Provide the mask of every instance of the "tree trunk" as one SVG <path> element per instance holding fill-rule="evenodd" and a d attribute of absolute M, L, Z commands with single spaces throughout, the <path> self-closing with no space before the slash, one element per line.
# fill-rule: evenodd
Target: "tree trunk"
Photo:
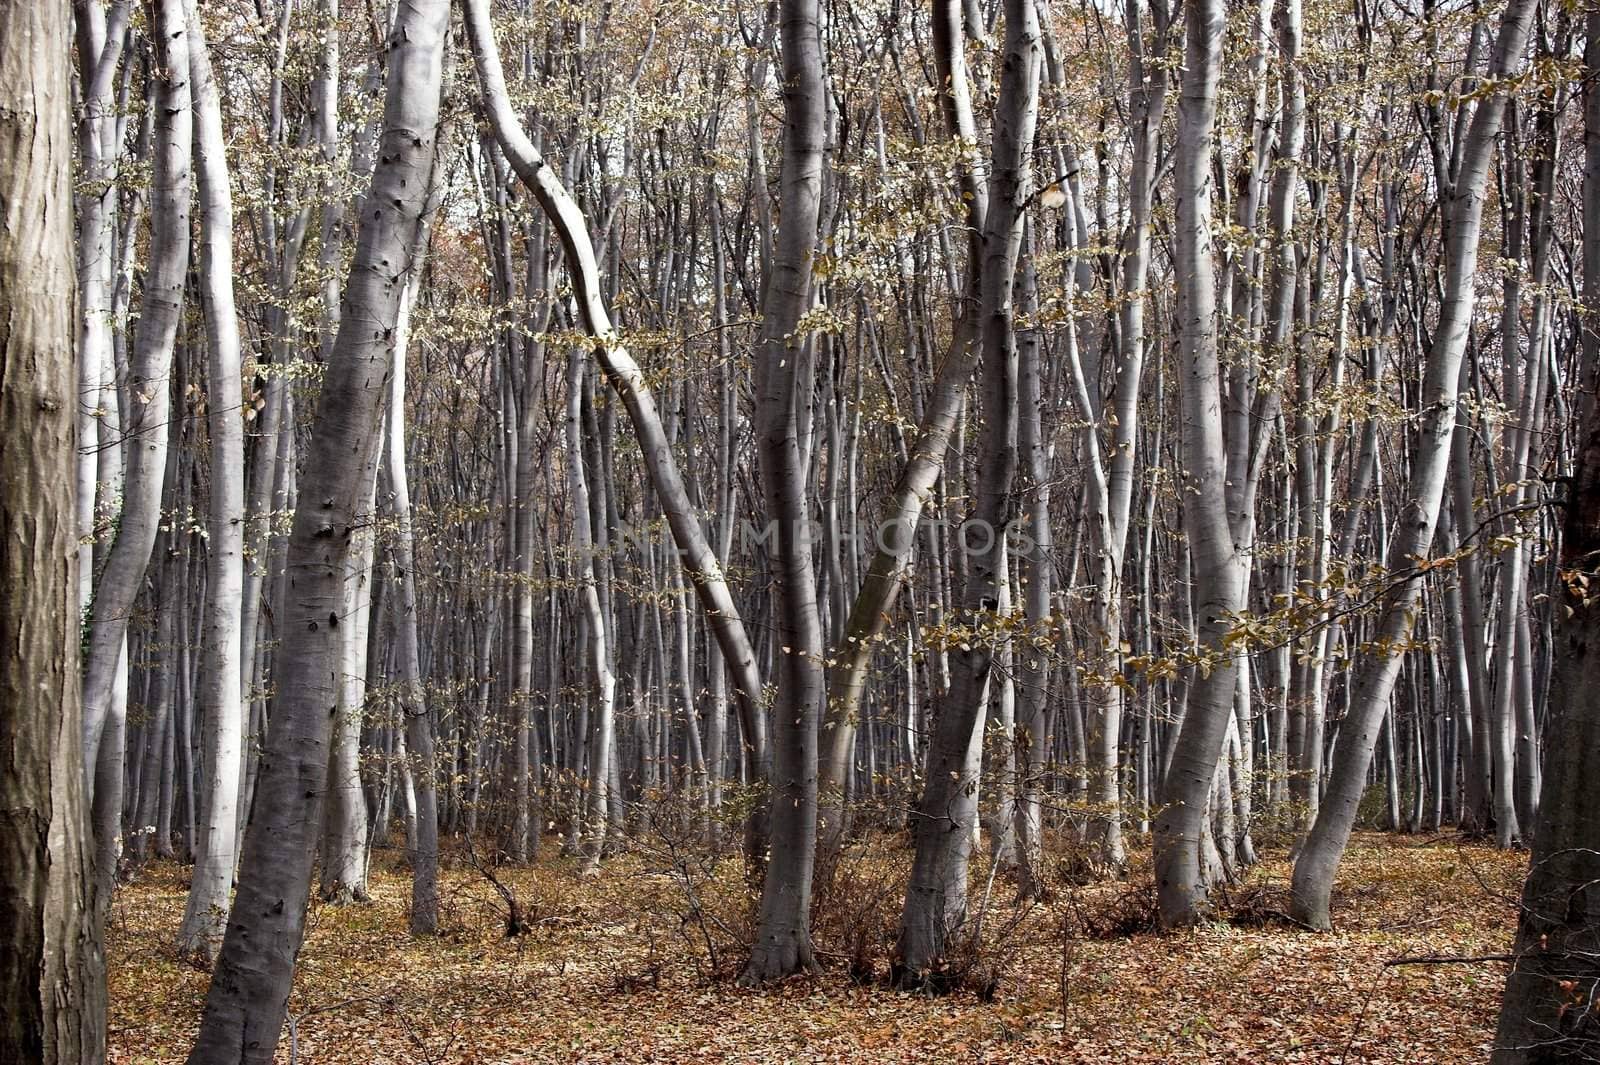
<path fill-rule="evenodd" d="M 755 942 L 739 981 L 747 986 L 764 983 L 813 967 L 809 922 L 817 827 L 818 725 L 824 696 L 823 641 L 809 531 L 810 514 L 800 412 L 813 387 L 814 361 L 805 355 L 812 338 L 798 327 L 812 297 L 811 280 L 822 188 L 826 104 L 818 0 L 781 0 L 779 9 L 785 122 L 780 187 L 780 220 L 763 304 L 761 338 L 755 361 L 759 466 L 769 521 L 776 524 L 777 541 L 773 555 L 773 634 L 778 643 L 771 778 L 771 832 Z"/>
<path fill-rule="evenodd" d="M 158 531 L 169 431 L 170 375 L 189 261 L 190 162 L 192 137 L 188 40 L 183 0 L 163 0 L 158 6 L 155 39 L 157 61 L 156 142 L 151 203 L 152 228 L 141 310 L 135 333 L 129 387 L 132 409 L 124 413 L 129 452 L 119 529 L 97 584 L 89 627 L 84 683 L 84 749 L 91 776 L 89 786 L 94 812 L 99 905 L 108 906 L 119 853 L 125 705 L 119 705 L 115 692 L 122 677 L 127 628 Z"/>
<path fill-rule="evenodd" d="M 1013 291 L 1024 228 L 1024 206 L 1031 193 L 1031 151 L 1037 118 L 1042 49 L 1036 10 L 1033 0 L 1007 0 L 1001 86 L 996 104 L 988 202 L 982 237 L 982 276 L 979 318 L 983 365 L 981 385 L 983 419 L 973 521 L 979 527 L 975 543 L 961 544 L 970 553 L 963 596 L 963 623 L 973 629 L 953 658 L 950 689 L 941 700 L 915 825 L 916 852 L 902 916 L 896 962 L 898 982 L 904 986 L 923 985 L 946 957 L 967 917 L 967 881 L 978 788 L 971 751 L 981 741 L 982 695 L 991 676 L 996 642 L 1004 637 L 994 624 L 1005 555 L 1004 544 L 1014 505 L 1012 483 L 1017 461 L 1017 343 L 1014 327 Z"/>
<path fill-rule="evenodd" d="M 766 731 L 761 706 L 762 689 L 750 640 L 717 557 L 712 550 L 689 499 L 644 374 L 614 331 L 601 289 L 592 240 L 580 208 L 523 131 L 509 100 L 485 0 L 463 0 L 466 24 L 485 106 L 496 139 L 520 179 L 539 202 L 561 241 L 577 294 L 577 310 L 585 330 L 597 341 L 592 349 L 608 381 L 623 401 L 640 442 L 650 480 L 664 510 L 687 573 L 735 680 L 745 739 L 757 764 L 765 764 Z"/>
<path fill-rule="evenodd" d="M 1512 967 L 1507 980 L 1492 1059 L 1498 1065 L 1591 1061 L 1600 1056 L 1600 1016 L 1592 1006 L 1600 984 L 1600 954 L 1596 950 L 1596 930 L 1600 928 L 1600 821 L 1593 814 L 1600 806 L 1600 686 L 1595 685 L 1595 651 L 1600 648 L 1600 606 L 1595 593 L 1600 580 L 1600 420 L 1591 404 L 1579 445 L 1577 471 L 1569 486 L 1560 566 L 1561 586 L 1548 734 L 1561 738 L 1547 748 L 1544 766 L 1544 795 L 1532 828 L 1531 866 L 1522 899 Z"/>
<path fill-rule="evenodd" d="M 1444 296 L 1423 382 L 1420 418 L 1410 460 L 1409 504 L 1398 523 L 1385 560 L 1393 582 L 1371 643 L 1377 650 L 1360 664 L 1353 683 L 1351 706 L 1340 729 L 1328 791 L 1295 865 L 1291 911 L 1296 919 L 1318 929 L 1330 928 L 1329 903 L 1337 867 L 1353 827 L 1379 729 L 1411 634 L 1424 567 L 1417 562 L 1428 557 L 1445 485 L 1456 418 L 1457 386 L 1474 301 L 1473 286 L 1487 174 L 1507 97 L 1499 90 L 1479 102 L 1463 147 L 1461 165 L 1449 207 Z M 1512 0 L 1503 15 L 1489 74 L 1493 85 L 1519 71 L 1535 4 L 1530 0 Z"/>
<path fill-rule="evenodd" d="M 97 514 L 96 504 L 100 442 L 99 398 L 105 377 L 115 377 L 113 319 L 115 293 L 112 275 L 118 192 L 117 174 L 120 151 L 114 79 L 129 35 L 130 1 L 118 0 L 108 12 L 98 0 L 75 0 L 73 6 L 80 74 L 81 110 L 77 133 L 80 190 L 77 194 L 78 349 L 79 353 L 77 493 L 78 530 L 81 537 L 78 593 L 80 611 L 88 611 L 92 600 Z M 108 450 L 115 451 L 111 432 L 105 433 Z"/>
<path fill-rule="evenodd" d="M 205 745 L 204 811 L 191 886 L 178 939 L 179 950 L 210 961 L 221 941 L 229 907 L 235 858 L 244 710 L 241 677 L 244 505 L 244 436 L 241 412 L 240 345 L 233 286 L 233 213 L 219 98 L 196 1 L 188 0 L 189 63 L 201 217 L 200 272 L 207 340 L 207 411 L 211 450 L 207 544 L 206 598 L 198 702 Z"/>
<path fill-rule="evenodd" d="M 364 520 L 362 475 L 378 445 L 395 331 L 431 183 L 449 5 L 447 0 L 419 0 L 399 8 L 389 39 L 389 78 L 378 161 L 359 225 L 357 248 L 344 293 L 346 310 L 325 375 L 289 541 L 283 634 L 275 678 L 277 695 L 242 855 L 238 894 L 209 990 L 196 1044 L 189 1058 L 192 1065 L 271 1062 L 283 1023 L 294 965 L 301 943 L 327 770 L 329 735 L 338 704 L 336 671 L 341 660 L 340 609 L 345 602 L 352 533 Z"/>
<path fill-rule="evenodd" d="M 1191 564 L 1198 661 L 1188 687 L 1187 703 L 1172 750 L 1162 798 L 1164 805 L 1154 825 L 1155 868 L 1161 919 L 1166 928 L 1193 924 L 1202 918 L 1208 906 L 1209 879 L 1203 845 L 1208 833 L 1208 797 L 1233 715 L 1238 664 L 1226 639 L 1245 596 L 1244 572 L 1227 515 L 1227 452 L 1224 444 L 1217 339 L 1216 282 L 1211 236 L 1211 161 L 1221 64 L 1224 7 L 1219 0 L 1186 0 L 1186 47 L 1175 170 L 1177 213 L 1175 244 L 1179 338 L 1182 457 L 1186 483 L 1183 511 Z"/>
<path fill-rule="evenodd" d="M 414 541 L 411 496 L 405 456 L 405 388 L 411 312 L 425 255 L 427 218 L 434 205 L 430 200 L 411 259 L 411 276 L 399 309 L 395 330 L 388 407 L 386 470 L 391 509 L 397 524 L 394 548 L 395 584 L 390 599 L 399 667 L 398 704 L 404 720 L 415 794 L 415 841 L 411 857 L 413 880 L 409 927 L 415 935 L 434 934 L 438 925 L 439 832 L 434 732 L 425 693 L 418 628 Z"/>
<path fill-rule="evenodd" d="M 0 575 L 0 748 L 7 763 L 0 784 L 0 919 L 8 941 L 0 954 L 0 1060 L 60 1065 L 102 1061 L 105 1053 L 105 967 L 94 909 L 91 841 L 88 835 L 79 693 L 78 523 L 74 502 L 78 405 L 75 401 L 71 97 L 68 78 L 69 16 L 65 2 L 0 1 L 0 197 Z"/>
<path fill-rule="evenodd" d="M 842 841 L 845 824 L 844 798 L 870 665 L 907 577 L 921 516 L 942 473 L 953 434 L 980 351 L 968 312 L 954 322 L 951 347 L 931 386 L 913 446 L 875 531 L 875 551 L 843 627 L 844 639 L 829 653 L 828 687 L 819 775 L 819 856 L 829 864 Z M 959 174 L 971 237 L 967 292 L 976 302 L 979 243 L 988 197 L 976 151 L 976 125 L 970 96 L 959 0 L 940 0 L 935 4 L 932 30 L 941 85 L 940 100 L 949 134 L 960 141 Z"/>
<path fill-rule="evenodd" d="M 584 873 L 598 872 L 606 835 L 609 761 L 614 744 L 615 678 L 611 671 L 606 622 L 597 585 L 595 558 L 595 541 L 583 437 L 583 395 L 586 385 L 585 362 L 581 348 L 574 347 L 568 362 L 566 420 L 567 465 L 573 523 L 573 548 L 576 553 L 578 593 L 585 624 L 583 655 L 588 685 L 595 709 L 587 770 L 586 816 L 589 834 L 584 843 Z"/>

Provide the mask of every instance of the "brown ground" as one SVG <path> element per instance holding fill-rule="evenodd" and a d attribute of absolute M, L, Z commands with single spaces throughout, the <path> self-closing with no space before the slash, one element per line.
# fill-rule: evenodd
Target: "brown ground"
<path fill-rule="evenodd" d="M 1422 955 L 1469 956 L 1504 952 L 1512 932 L 1512 903 L 1526 860 L 1455 840 L 1359 835 L 1343 866 L 1333 935 L 1304 933 L 1275 918 L 1288 870 L 1275 852 L 1229 900 L 1234 919 L 1183 935 L 1085 938 L 1085 926 L 1141 917 L 1140 890 L 1121 885 L 1066 889 L 1017 920 L 1003 904 L 986 917 L 1003 974 L 992 1002 L 970 991 L 937 998 L 854 984 L 845 972 L 850 935 L 863 931 L 877 958 L 898 902 L 893 885 L 865 876 L 824 923 L 818 946 L 835 951 L 825 972 L 763 992 L 743 991 L 712 972 L 734 966 L 748 900 L 737 862 L 723 862 L 709 882 L 690 877 L 709 914 L 706 930 L 688 914 L 684 884 L 663 855 L 618 857 L 599 880 L 579 880 L 572 861 L 550 856 L 531 869 L 502 873 L 537 922 L 530 934 L 507 940 L 497 894 L 468 864 L 447 869 L 443 936 L 421 941 L 406 935 L 407 876 L 387 868 L 375 875 L 372 905 L 315 908 L 291 1003 L 300 1063 L 326 1063 L 970 1061 L 1149 1062 L 1471 1062 L 1485 1059 L 1504 971 L 1498 962 L 1384 967 L 1385 960 Z M 199 1017 L 208 975 L 176 957 L 172 945 L 184 904 L 185 870 L 161 863 L 118 896 L 109 946 L 112 1062 L 182 1062 Z M 885 871 L 903 866 L 907 854 L 899 849 L 875 860 Z M 1069 999 L 1063 1024 L 1061 992 L 1064 953 Z M 704 946 L 707 938 L 720 949 L 714 967 Z M 278 1060 L 291 1061 L 287 1034 Z"/>

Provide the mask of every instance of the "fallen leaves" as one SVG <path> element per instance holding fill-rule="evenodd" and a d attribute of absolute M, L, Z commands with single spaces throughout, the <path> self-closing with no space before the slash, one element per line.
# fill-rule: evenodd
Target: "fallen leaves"
<path fill-rule="evenodd" d="M 305 1065 L 412 1063 L 653 1062 L 887 1062 L 938 1059 L 954 1062 L 1458 1062 L 1485 1058 L 1504 972 L 1499 964 L 1384 967 L 1395 957 L 1494 955 L 1511 942 L 1513 893 L 1525 859 L 1456 841 L 1358 835 L 1342 868 L 1332 934 L 1315 935 L 1271 922 L 1211 925 L 1177 936 L 1142 935 L 1072 943 L 1070 1005 L 1063 1019 L 1058 990 L 1062 946 L 1053 915 L 1043 910 L 1019 931 L 1024 940 L 991 1005 L 969 994 L 935 998 L 852 984 L 843 968 L 757 992 L 709 981 L 677 937 L 662 880 L 633 855 L 611 861 L 598 879 L 580 879 L 575 862 L 554 857 L 501 875 L 547 919 L 526 936 L 507 940 L 494 892 L 467 867 L 445 870 L 444 935 L 419 941 L 404 933 L 408 880 L 403 871 L 376 870 L 368 906 L 315 906 L 290 1007 L 298 1060 Z M 183 1061 L 198 1021 L 209 975 L 179 961 L 172 946 L 183 907 L 186 870 L 159 863 L 119 895 L 110 943 L 111 1062 L 156 1064 Z M 1284 891 L 1288 865 L 1275 855 L 1254 870 L 1254 891 Z M 748 890 L 729 867 L 728 898 Z M 1090 885 L 1083 892 L 1113 892 L 1127 885 Z M 278 1060 L 290 1061 L 286 1034 Z"/>

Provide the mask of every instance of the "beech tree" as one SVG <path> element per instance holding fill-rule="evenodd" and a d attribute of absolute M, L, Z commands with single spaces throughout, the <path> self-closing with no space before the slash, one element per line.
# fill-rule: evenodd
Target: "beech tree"
<path fill-rule="evenodd" d="M 281 660 L 288 673 L 282 673 L 239 866 L 238 891 L 208 992 L 206 1009 L 191 1062 L 271 1062 L 280 1036 L 296 954 L 301 943 L 326 775 L 328 744 L 338 698 L 336 677 L 342 643 L 339 628 L 354 530 L 364 520 L 362 473 L 375 459 L 402 306 L 434 167 L 449 0 L 431 0 L 401 7 L 387 37 L 389 74 L 371 191 L 362 206 L 355 254 L 344 290 L 338 339 L 328 362 L 300 491 L 286 562 L 289 585 Z"/>
<path fill-rule="evenodd" d="M 74 503 L 77 429 L 71 198 L 72 141 L 67 61 L 69 14 L 66 3 L 7 3 L 0 10 L 0 146 L 0 420 L 0 641 L 0 744 L 8 766 L 0 778 L 0 906 L 11 938 L 0 964 L 0 1056 L 6 1060 L 62 1063 L 101 1060 L 105 1053 L 105 972 L 100 928 L 94 918 L 95 890 L 84 778 L 78 679 L 77 511 Z"/>
<path fill-rule="evenodd" d="M 1021 251 L 1025 204 L 1032 191 L 1031 145 L 1036 124 L 1042 51 L 1035 8 L 1028 0 L 1014 0 L 1006 5 L 1006 36 L 981 247 L 983 265 L 978 316 L 984 424 L 981 439 L 981 487 L 973 515 L 986 526 L 987 546 L 972 557 L 962 598 L 963 622 L 970 629 L 965 648 L 954 657 L 951 682 L 932 737 L 925 787 L 915 817 L 917 849 L 903 911 L 898 950 L 902 984 L 920 984 L 946 954 L 967 917 L 967 860 L 971 849 L 979 788 L 969 751 L 983 739 L 983 692 L 992 675 L 995 643 L 1004 637 L 993 624 L 999 603 L 999 582 L 1004 581 L 1005 538 L 1015 506 L 1011 487 L 1017 464 L 1017 359 L 1013 299 L 1017 263 Z"/>
<path fill-rule="evenodd" d="M 207 527 L 208 569 L 200 703 L 205 740 L 204 821 L 196 852 L 196 867 L 180 935 L 180 949 L 210 958 L 221 937 L 229 904 L 236 853 L 243 717 L 240 651 L 243 584 L 244 497 L 242 481 L 226 474 L 212 479 Z M 201 210 L 200 272 L 203 278 L 207 337 L 207 407 L 213 466 L 220 471 L 240 470 L 244 462 L 244 433 L 235 398 L 241 394 L 241 354 L 233 285 L 232 202 L 217 89 L 198 11 L 191 1 L 186 8 L 192 104 Z"/>
<path fill-rule="evenodd" d="M 1387 594 L 1376 634 L 1380 651 L 1360 666 L 1353 682 L 1351 706 L 1335 752 L 1329 788 L 1294 867 L 1293 911 L 1297 919 L 1318 928 L 1329 928 L 1329 903 L 1335 870 L 1355 822 L 1356 809 L 1379 725 L 1402 662 L 1398 653 L 1408 642 L 1414 623 L 1414 608 L 1420 586 L 1413 571 L 1428 556 L 1442 498 L 1456 419 L 1457 387 L 1474 297 L 1473 286 L 1489 161 L 1505 107 L 1505 93 L 1492 91 L 1521 68 L 1534 4 L 1513 0 L 1502 16 L 1486 78 L 1492 92 L 1476 106 L 1462 146 L 1460 171 L 1453 188 L 1446 248 L 1445 288 L 1421 394 L 1421 422 L 1410 463 L 1414 496 L 1386 560 L 1396 586 Z"/>
<path fill-rule="evenodd" d="M 576 872 L 583 892 L 646 868 L 683 892 L 713 972 L 757 986 L 845 963 L 927 991 L 970 987 L 996 942 L 1091 881 L 1125 879 L 1168 931 L 1224 915 L 1261 853 L 1295 862 L 1285 910 L 1315 930 L 1335 924 L 1342 854 L 1364 832 L 1461 832 L 1466 846 L 1535 848 L 1500 1053 L 1528 1053 L 1528 1024 L 1580 1027 L 1538 978 L 1584 987 L 1583 937 L 1551 916 L 1582 871 L 1582 751 L 1583 502 L 1600 288 L 1600 160 L 1588 74 L 1600 22 L 1553 4 L 1248 3 L 788 0 L 752 6 L 415 0 L 404 4 L 81 0 L 7 15 L 0 47 L 15 69 L 5 307 L 32 307 L 22 365 L 51 396 L 0 425 L 17 454 L 18 622 L 16 780 L 54 830 L 0 870 L 55 968 L 21 976 L 30 1031 L 99 992 L 42 999 L 38 979 L 70 981 L 119 940 L 118 893 L 186 883 L 178 950 L 215 968 L 193 1061 L 267 1060 L 280 1039 L 313 880 L 341 921 L 380 919 L 397 873 L 409 877 L 411 934 L 450 931 L 463 878 L 495 893 L 514 937 L 530 927 L 526 886 Z"/>
<path fill-rule="evenodd" d="M 761 301 L 762 323 L 755 365 L 759 464 L 767 517 L 776 524 L 774 619 L 777 650 L 771 783 L 772 823 L 755 944 L 740 981 L 760 984 L 813 966 L 809 928 L 817 811 L 818 723 L 824 693 L 823 638 L 809 536 L 810 507 L 805 494 L 801 412 L 815 366 L 799 323 L 809 307 L 821 196 L 826 102 L 817 0 L 781 0 L 778 11 L 783 60 L 781 78 L 784 114 L 783 160 L 779 181 L 779 222 Z"/>

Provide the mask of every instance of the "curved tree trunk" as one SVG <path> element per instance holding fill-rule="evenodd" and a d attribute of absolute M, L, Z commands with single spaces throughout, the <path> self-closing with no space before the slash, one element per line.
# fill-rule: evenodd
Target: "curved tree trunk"
<path fill-rule="evenodd" d="M 809 305 L 822 188 L 826 103 L 818 0 L 782 0 L 779 8 L 785 125 L 780 183 L 780 218 L 763 305 L 763 322 L 755 366 L 759 463 L 768 520 L 776 524 L 777 544 L 773 556 L 773 630 L 778 649 L 771 778 L 771 832 L 755 942 L 739 981 L 747 985 L 764 983 L 813 966 L 809 924 L 817 826 L 819 717 L 824 697 L 823 638 L 812 559 L 806 469 L 801 444 L 801 407 L 813 389 L 814 360 L 805 352 L 811 336 L 798 325 Z"/>
<path fill-rule="evenodd" d="M 951 346 L 932 383 L 913 447 L 875 529 L 875 550 L 844 625 L 841 645 L 830 650 L 822 752 L 819 763 L 819 855 L 825 866 L 832 861 L 843 838 L 845 797 L 869 670 L 908 574 L 923 510 L 934 495 L 979 354 L 970 313 L 961 315 L 954 324 Z M 988 196 L 976 147 L 976 127 L 969 90 L 960 0 L 939 0 L 934 6 L 932 30 L 941 85 L 940 100 L 949 134 L 961 143 L 959 173 L 970 236 L 967 294 L 976 304 L 981 237 Z"/>
<path fill-rule="evenodd" d="M 1461 166 L 1450 203 L 1444 296 L 1423 383 L 1420 418 L 1410 461 L 1410 502 L 1390 543 L 1386 563 L 1398 584 L 1388 595 L 1371 644 L 1382 649 L 1363 661 L 1355 678 L 1350 708 L 1340 729 L 1327 793 L 1294 867 L 1291 912 L 1296 919 L 1321 930 L 1330 927 L 1329 903 L 1336 871 L 1353 826 L 1378 735 L 1412 630 L 1423 571 L 1416 562 L 1428 556 L 1445 486 L 1456 419 L 1457 387 L 1474 300 L 1473 287 L 1487 175 L 1506 102 L 1506 93 L 1497 91 L 1480 101 L 1463 146 Z M 1512 0 L 1503 14 L 1489 74 L 1492 83 L 1519 72 L 1535 5 L 1533 0 Z"/>
<path fill-rule="evenodd" d="M 82 99 L 77 135 L 80 186 L 77 193 L 78 359 L 78 435 L 77 486 L 78 530 L 81 537 L 78 593 L 80 612 L 90 608 L 93 588 L 100 432 L 99 399 L 104 379 L 116 372 L 113 364 L 115 287 L 113 277 L 119 154 L 115 75 L 129 35 L 130 0 L 120 0 L 107 12 L 98 0 L 76 0 L 73 5 Z M 108 430 L 106 444 L 114 442 Z"/>
<path fill-rule="evenodd" d="M 183 0 L 163 0 L 158 6 L 157 34 L 156 143 L 151 203 L 152 228 L 141 310 L 134 337 L 129 388 L 132 409 L 123 413 L 129 455 L 124 485 L 124 499 L 117 535 L 95 588 L 85 665 L 83 731 L 96 840 L 96 875 L 101 893 L 97 904 L 108 907 L 120 849 L 125 705 L 117 697 L 129 619 L 145 574 L 158 529 L 169 433 L 170 373 L 189 261 L 190 162 L 192 139 L 187 31 Z"/>
<path fill-rule="evenodd" d="M 188 0 L 189 63 L 201 216 L 200 271 L 207 340 L 207 410 L 211 449 L 210 496 L 207 519 L 207 568 L 203 642 L 197 694 L 204 745 L 204 821 L 199 827 L 194 873 L 178 938 L 179 950 L 210 960 L 222 937 L 229 906 L 235 859 L 244 710 L 241 679 L 244 505 L 244 435 L 241 409 L 240 344 L 233 285 L 233 213 L 218 93 L 195 0 Z"/>
<path fill-rule="evenodd" d="M 683 483 L 654 399 L 640 367 L 615 333 L 606 307 L 592 241 L 582 211 L 521 127 L 509 101 L 486 0 L 463 0 L 465 19 L 483 99 L 496 140 L 522 182 L 537 199 L 561 241 L 576 293 L 577 310 L 585 330 L 596 340 L 593 351 L 612 388 L 620 395 L 640 442 L 650 480 L 665 513 L 686 570 L 735 681 L 744 734 L 756 765 L 766 765 L 766 731 L 761 704 L 762 692 L 755 654 L 720 563 L 707 540 Z"/>

